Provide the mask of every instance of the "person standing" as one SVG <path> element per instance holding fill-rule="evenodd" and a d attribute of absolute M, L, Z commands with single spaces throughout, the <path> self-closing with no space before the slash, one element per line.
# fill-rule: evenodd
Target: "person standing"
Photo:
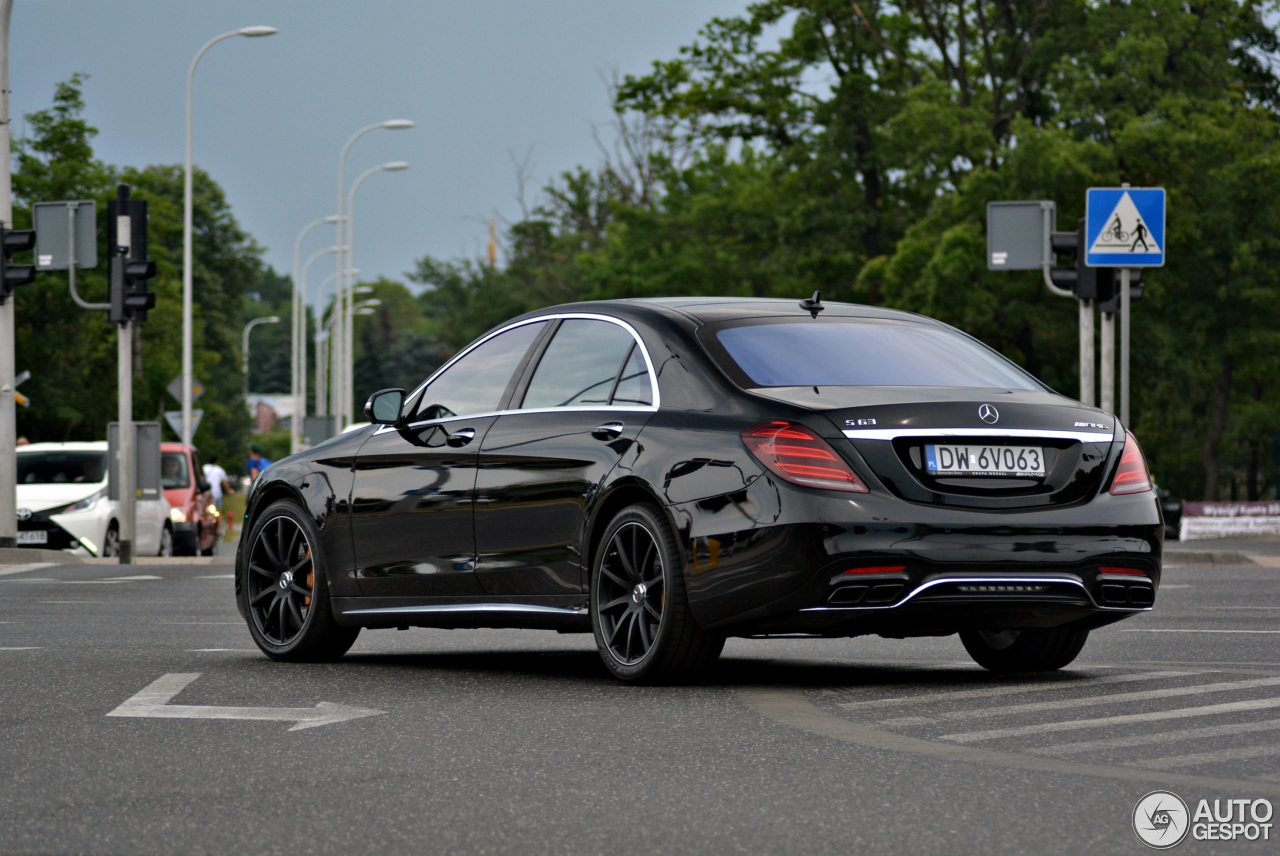
<path fill-rule="evenodd" d="M 219 515 L 219 527 L 221 520 L 226 519 L 228 534 L 234 529 L 234 519 L 223 514 L 223 507 L 225 495 L 233 491 L 231 480 L 225 470 L 221 467 L 218 455 L 213 455 L 202 467 L 203 478 L 210 485 L 210 492 Z M 224 537 L 218 533 L 219 538 Z"/>
<path fill-rule="evenodd" d="M 271 461 L 262 455 L 260 446 L 256 444 L 250 444 L 249 449 L 249 457 L 246 465 L 246 469 L 251 481 L 255 481 L 264 470 L 271 465 Z"/>
<path fill-rule="evenodd" d="M 220 465 L 218 456 L 214 454 L 202 468 L 205 480 L 209 484 L 215 506 L 221 513 L 223 509 L 223 503 L 225 495 L 233 491 L 228 474 Z"/>

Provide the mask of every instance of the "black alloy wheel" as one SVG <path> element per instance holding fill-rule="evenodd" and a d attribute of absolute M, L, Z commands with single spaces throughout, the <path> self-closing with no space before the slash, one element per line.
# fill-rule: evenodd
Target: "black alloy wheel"
<path fill-rule="evenodd" d="M 964 631 L 959 634 L 967 653 L 981 666 L 996 673 L 1053 671 L 1065 667 L 1077 657 L 1088 638 L 1088 631 L 1063 627 L 1012 629 L 1000 631 Z"/>
<path fill-rule="evenodd" d="M 175 555 L 174 548 L 174 534 L 172 529 L 168 524 L 164 524 L 162 530 L 158 552 L 158 556 L 163 557 L 171 557 Z"/>
<path fill-rule="evenodd" d="M 688 607 L 679 557 L 668 523 L 658 510 L 647 505 L 635 505 L 619 514 L 608 526 L 596 556 L 592 578 L 591 617 L 598 648 L 607 668 L 619 679 L 635 682 L 652 682 L 693 676 L 718 659 L 725 637 L 707 633 L 697 625 Z"/>
<path fill-rule="evenodd" d="M 120 552 L 120 538 L 118 524 L 113 520 L 108 526 L 100 555 L 103 557 L 118 557 Z"/>
<path fill-rule="evenodd" d="M 322 558 L 318 553 L 319 535 L 315 525 L 296 503 L 284 499 L 263 510 L 252 530 L 242 572 L 242 580 L 248 624 L 255 643 L 271 658 L 285 661 L 316 662 L 336 660 L 352 646 L 360 628 L 341 627 L 334 619 L 330 608 Z"/>

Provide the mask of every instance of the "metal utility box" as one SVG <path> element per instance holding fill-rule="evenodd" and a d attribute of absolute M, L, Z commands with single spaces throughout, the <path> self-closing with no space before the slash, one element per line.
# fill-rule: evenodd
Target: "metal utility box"
<path fill-rule="evenodd" d="M 136 460 L 135 477 L 135 488 L 139 500 L 152 500 L 161 497 L 161 427 L 159 422 L 133 422 L 135 430 L 134 451 Z M 117 492 L 118 479 L 117 462 L 117 452 L 119 441 L 119 423 L 112 422 L 108 424 L 108 499 L 119 500 Z"/>
<path fill-rule="evenodd" d="M 989 270 L 1025 270 L 1040 269 L 1047 264 L 1052 265 L 1053 259 L 1049 245 L 1049 236 L 1056 227 L 1056 204 L 1052 201 L 1004 201 L 987 203 L 987 260 Z"/>

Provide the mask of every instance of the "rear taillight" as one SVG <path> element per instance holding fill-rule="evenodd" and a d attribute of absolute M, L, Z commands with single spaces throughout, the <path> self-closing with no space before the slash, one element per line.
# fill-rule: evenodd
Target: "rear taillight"
<path fill-rule="evenodd" d="M 1152 490 L 1152 483 L 1144 456 L 1136 440 L 1131 432 L 1126 431 L 1125 442 L 1120 463 L 1110 489 L 1112 495 L 1130 494 Z"/>
<path fill-rule="evenodd" d="M 758 460 L 772 472 L 789 482 L 811 487 L 867 494 L 868 489 L 843 459 L 822 439 L 801 424 L 787 421 L 775 420 L 758 424 L 742 433 L 742 440 Z"/>

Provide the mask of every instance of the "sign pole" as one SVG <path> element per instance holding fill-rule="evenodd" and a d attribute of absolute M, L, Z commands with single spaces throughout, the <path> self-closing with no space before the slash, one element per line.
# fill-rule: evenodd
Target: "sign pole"
<path fill-rule="evenodd" d="M 1100 405 L 1101 409 L 1115 413 L 1115 314 L 1107 312 L 1101 312 L 1101 378 Z"/>
<path fill-rule="evenodd" d="M 1130 285 L 1131 269 L 1126 267 L 1120 269 L 1121 339 L 1121 390 L 1120 413 L 1121 421 L 1126 427 L 1130 427 L 1130 352 L 1131 300 Z"/>

